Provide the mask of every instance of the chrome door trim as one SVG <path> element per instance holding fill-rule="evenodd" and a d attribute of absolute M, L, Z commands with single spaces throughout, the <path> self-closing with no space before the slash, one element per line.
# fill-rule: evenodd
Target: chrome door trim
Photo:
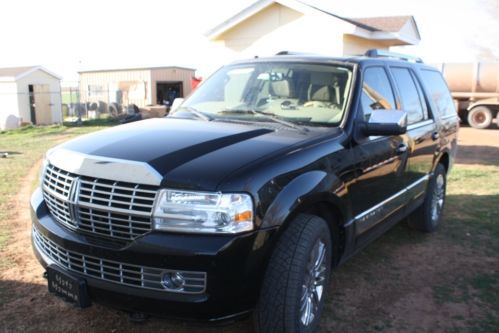
<path fill-rule="evenodd" d="M 404 189 L 396 193 L 378 204 L 363 212 L 354 217 L 354 220 L 358 220 L 361 219 L 366 216 L 375 211 L 379 208 L 383 206 L 397 198 L 402 195 L 406 193 L 406 188 L 404 188 Z"/>
<path fill-rule="evenodd" d="M 415 187 L 422 182 L 429 180 L 430 176 L 431 175 L 426 175 L 422 177 L 408 186 L 407 185 L 406 190 L 410 190 Z"/>
<path fill-rule="evenodd" d="M 423 121 L 408 125 L 407 127 L 407 131 L 415 129 L 429 125 L 435 123 L 433 119 L 429 119 L 424 121 Z"/>
<path fill-rule="evenodd" d="M 344 225 L 346 227 L 358 222 L 370 215 L 374 216 L 379 209 L 385 205 L 389 203 L 403 195 L 408 193 L 412 189 L 421 183 L 430 179 L 430 175 L 426 175 L 421 178 L 386 199 L 372 207 L 358 214 Z M 386 216 L 382 216 L 381 220 L 387 217 Z"/>

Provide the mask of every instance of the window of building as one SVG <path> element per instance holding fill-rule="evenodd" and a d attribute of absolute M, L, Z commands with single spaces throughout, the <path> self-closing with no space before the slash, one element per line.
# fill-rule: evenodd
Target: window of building
<path fill-rule="evenodd" d="M 92 97 L 104 95 L 105 91 L 102 85 L 88 85 L 88 97 Z"/>

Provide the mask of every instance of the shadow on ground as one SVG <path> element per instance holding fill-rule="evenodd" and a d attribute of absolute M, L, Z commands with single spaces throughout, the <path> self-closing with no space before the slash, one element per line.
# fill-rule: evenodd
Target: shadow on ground
<path fill-rule="evenodd" d="M 465 164 L 473 164 L 488 165 L 499 166 L 499 147 L 488 146 L 470 145 L 460 145 L 457 152 L 456 163 Z"/>
<path fill-rule="evenodd" d="M 127 313 L 94 304 L 90 308 L 80 309 L 62 300 L 48 292 L 45 280 L 41 279 L 40 284 L 8 280 L 0 280 L 0 332 L 19 332 L 124 332 L 153 332 L 210 333 L 253 332 L 253 327 L 250 318 L 244 318 L 234 322 L 225 322 L 214 325 L 210 324 L 191 322 L 184 322 L 176 320 L 159 318 L 149 318 L 146 322 L 138 324 L 129 322 Z M 17 308 L 21 311 L 3 311 L 3 310 Z M 30 316 L 26 316 L 26 309 L 29 309 Z M 54 326 L 54 320 L 59 322 Z"/>

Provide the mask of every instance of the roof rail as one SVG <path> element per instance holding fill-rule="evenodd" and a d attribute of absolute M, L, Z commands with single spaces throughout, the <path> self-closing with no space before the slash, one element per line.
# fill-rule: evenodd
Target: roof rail
<path fill-rule="evenodd" d="M 423 63 L 423 60 L 419 57 L 402 54 L 388 51 L 377 49 L 370 49 L 366 51 L 365 56 L 369 57 L 378 58 L 383 57 L 392 58 L 419 63 Z"/>
<path fill-rule="evenodd" d="M 283 55 L 315 55 L 312 53 L 301 52 L 291 51 L 283 50 L 275 54 L 276 56 Z"/>

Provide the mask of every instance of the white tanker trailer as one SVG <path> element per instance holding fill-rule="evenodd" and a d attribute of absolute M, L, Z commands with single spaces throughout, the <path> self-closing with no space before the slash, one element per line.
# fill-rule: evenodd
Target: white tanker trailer
<path fill-rule="evenodd" d="M 472 127 L 482 129 L 492 127 L 495 121 L 499 126 L 499 62 L 480 62 L 478 63 L 445 63 L 438 66 L 442 72 L 448 84 L 456 105 L 460 117 Z"/>

